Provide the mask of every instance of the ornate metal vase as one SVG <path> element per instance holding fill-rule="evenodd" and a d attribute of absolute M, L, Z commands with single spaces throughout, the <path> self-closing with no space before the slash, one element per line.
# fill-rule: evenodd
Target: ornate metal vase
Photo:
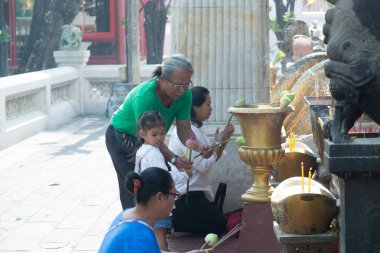
<path fill-rule="evenodd" d="M 278 185 L 272 195 L 271 202 L 272 211 L 274 218 L 280 227 L 282 231 L 293 234 L 318 234 L 326 232 L 329 228 L 331 222 L 337 213 L 336 199 L 329 190 L 319 183 L 311 179 L 309 189 L 309 184 L 307 176 L 304 179 L 304 188 L 302 188 L 302 177 L 294 177 L 287 179 Z"/>
<path fill-rule="evenodd" d="M 245 202 L 269 202 L 273 189 L 269 182 L 273 165 L 279 162 L 284 155 L 284 150 L 281 145 L 281 128 L 284 120 L 289 113 L 293 111 L 291 107 L 282 108 L 268 104 L 249 104 L 239 107 L 231 107 L 227 110 L 234 114 L 239 121 L 241 127 L 242 133 L 246 140 L 245 145 L 239 148 L 239 156 L 244 162 L 251 166 L 251 170 L 254 176 L 253 185 L 246 193 L 241 196 L 241 200 Z"/>
<path fill-rule="evenodd" d="M 312 168 L 312 174 L 317 168 L 317 159 L 315 155 L 311 149 L 307 145 L 303 143 L 298 141 L 294 150 L 289 149 L 288 144 L 281 144 L 285 151 L 285 156 L 281 159 L 279 163 L 274 165 L 273 178 L 276 182 L 281 182 L 291 177 L 301 176 L 301 161 L 304 165 L 304 175 L 308 175 L 309 168 Z"/>

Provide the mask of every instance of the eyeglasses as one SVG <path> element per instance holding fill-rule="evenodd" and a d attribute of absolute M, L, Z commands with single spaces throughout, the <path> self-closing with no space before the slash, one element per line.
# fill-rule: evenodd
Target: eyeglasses
<path fill-rule="evenodd" d="M 167 194 L 175 196 L 174 200 L 176 201 L 180 199 L 181 198 L 181 194 L 178 192 L 167 192 L 169 193 L 165 193 Z"/>
<path fill-rule="evenodd" d="M 189 83 L 185 84 L 178 83 L 178 84 L 173 83 L 170 79 L 165 78 L 173 87 L 176 90 L 180 90 L 182 89 L 187 90 L 193 86 L 193 84 L 191 80 L 190 81 Z"/>

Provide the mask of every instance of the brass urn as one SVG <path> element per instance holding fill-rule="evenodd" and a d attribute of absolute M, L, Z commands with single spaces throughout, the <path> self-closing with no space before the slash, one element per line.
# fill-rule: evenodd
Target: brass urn
<path fill-rule="evenodd" d="M 290 107 L 282 108 L 268 104 L 245 104 L 247 105 L 230 107 L 228 111 L 233 114 L 239 121 L 241 127 L 242 133 L 246 140 L 246 144 L 239 148 L 239 154 L 241 159 L 246 163 L 251 166 L 251 170 L 254 176 L 253 184 L 251 188 L 241 196 L 241 200 L 245 202 L 269 202 L 273 189 L 269 182 L 273 165 L 279 162 L 284 155 L 284 150 L 281 145 L 281 132 L 282 124 L 287 115 L 294 110 Z"/>
<path fill-rule="evenodd" d="M 272 213 L 281 230 L 288 233 L 295 234 L 318 234 L 326 232 L 337 213 L 336 199 L 330 191 L 322 185 L 312 179 L 305 177 L 302 184 L 302 177 L 293 177 L 288 179 L 287 179 L 278 185 L 272 195 L 271 202 Z"/>
<path fill-rule="evenodd" d="M 309 168 L 312 168 L 312 174 L 317 168 L 317 159 L 313 151 L 305 144 L 301 142 L 296 142 L 296 147 L 292 151 L 288 146 L 288 144 L 284 144 L 282 145 L 285 151 L 285 155 L 278 164 L 274 165 L 273 178 L 275 181 L 280 182 L 292 177 L 301 176 L 301 162 L 304 166 L 304 175 L 308 175 Z"/>

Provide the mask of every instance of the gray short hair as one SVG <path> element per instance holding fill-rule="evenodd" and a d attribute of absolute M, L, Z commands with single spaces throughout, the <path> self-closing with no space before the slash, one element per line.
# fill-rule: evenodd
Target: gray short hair
<path fill-rule="evenodd" d="M 178 71 L 187 70 L 191 72 L 193 74 L 194 72 L 192 64 L 188 58 L 181 54 L 176 54 L 169 56 L 162 64 L 162 66 L 157 67 L 153 74 L 154 77 L 160 77 L 161 75 L 168 79 L 172 77 L 173 73 Z"/>

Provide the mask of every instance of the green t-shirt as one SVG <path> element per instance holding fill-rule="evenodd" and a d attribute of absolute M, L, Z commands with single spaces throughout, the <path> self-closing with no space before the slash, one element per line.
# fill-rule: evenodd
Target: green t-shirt
<path fill-rule="evenodd" d="M 152 79 L 140 84 L 136 87 L 128 94 L 123 103 L 112 116 L 110 122 L 116 130 L 130 134 L 137 137 L 137 124 L 139 116 L 144 112 L 155 110 L 159 111 L 163 117 L 166 125 L 166 132 L 168 131 L 172 124 L 175 117 L 179 120 L 189 120 L 190 118 L 191 103 L 192 99 L 190 90 L 188 90 L 177 100 L 173 101 L 170 107 L 164 107 L 159 100 L 156 94 L 156 79 Z"/>

